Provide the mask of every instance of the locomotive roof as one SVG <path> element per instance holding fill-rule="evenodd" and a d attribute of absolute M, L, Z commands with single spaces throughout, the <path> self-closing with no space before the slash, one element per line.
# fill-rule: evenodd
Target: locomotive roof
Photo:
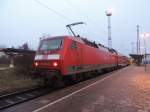
<path fill-rule="evenodd" d="M 56 39 L 57 38 L 69 38 L 73 40 L 77 41 L 81 43 L 84 43 L 82 39 L 78 37 L 71 36 L 67 36 L 63 35 L 65 36 L 56 36 L 43 38 L 41 40 Z"/>
<path fill-rule="evenodd" d="M 109 48 L 99 43 L 100 44 L 96 44 L 95 40 L 94 42 L 93 42 L 89 40 L 86 38 L 79 37 L 69 36 L 63 35 L 65 36 L 55 36 L 41 39 L 41 40 L 45 40 L 57 38 L 69 38 L 75 41 L 86 44 L 86 45 L 99 49 L 103 49 L 107 51 L 112 53 L 117 54 L 117 51 L 113 49 L 109 49 Z"/>
<path fill-rule="evenodd" d="M 40 39 L 42 40 L 46 40 L 58 38 L 64 38 L 64 36 L 54 36 L 50 37 L 46 37 Z"/>
<path fill-rule="evenodd" d="M 81 39 L 83 38 L 71 36 L 66 36 L 64 37 L 70 38 L 75 41 L 82 43 L 83 43 L 85 42 Z"/>
<path fill-rule="evenodd" d="M 73 37 L 71 38 L 77 40 L 81 42 L 81 40 L 83 44 L 83 41 L 86 45 L 91 46 L 98 49 L 102 49 L 108 52 L 110 52 L 114 54 L 117 54 L 117 51 L 114 49 L 110 49 L 107 47 L 101 44 L 96 44 L 95 40 L 94 42 L 93 42 L 85 38 L 77 37 Z"/>

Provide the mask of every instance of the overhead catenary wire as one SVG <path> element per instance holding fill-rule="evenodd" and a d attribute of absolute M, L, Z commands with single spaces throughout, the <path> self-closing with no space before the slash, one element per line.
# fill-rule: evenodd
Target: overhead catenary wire
<path fill-rule="evenodd" d="M 38 0 L 34 0 L 34 1 L 44 7 L 50 11 L 54 13 L 58 16 L 64 19 L 65 20 L 70 22 L 71 20 L 71 22 L 74 21 L 70 18 L 65 16 L 59 12 L 49 7 L 49 6 Z"/>
<path fill-rule="evenodd" d="M 67 27 L 67 31 L 70 36 L 72 33 L 71 33 L 70 29 L 68 29 L 68 27 Z M 48 2 L 46 0 L 42 0 L 45 1 L 48 4 Z M 74 16 L 69 14 L 72 17 Z M 70 10 L 70 9 L 67 9 L 67 10 Z M 75 22 L 78 22 L 78 21 L 75 21 Z M 77 20 L 77 18 L 75 20 Z M 82 20 L 79 20 L 82 21 Z M 84 24 L 86 24 L 84 23 Z M 68 4 L 67 4 L 68 5 Z M 48 6 L 48 5 L 47 5 Z M 66 7 L 65 7 L 66 8 Z M 72 13 L 71 13 L 72 14 Z M 75 18 L 75 17 L 74 17 Z M 70 19 L 71 20 L 71 19 Z M 73 21 L 73 20 L 72 21 Z M 73 22 L 74 23 L 74 22 Z"/>
<path fill-rule="evenodd" d="M 69 4 L 67 5 L 73 9 L 77 9 L 73 11 L 77 14 L 80 14 L 81 18 L 84 18 L 85 20 L 85 17 L 82 11 L 80 10 L 79 12 L 78 8 L 79 10 L 78 5 L 74 6 L 74 4 L 70 3 L 72 2 L 68 0 L 64 0 L 66 1 L 66 4 Z M 100 35 L 100 31 L 103 35 L 104 34 L 107 32 L 103 32 L 99 30 L 97 31 L 95 28 L 94 31 L 92 27 L 88 25 L 88 28 L 90 29 L 87 29 L 89 33 L 90 32 L 94 35 Z M 86 19 L 86 24 L 89 19 L 90 23 L 93 23 L 91 25 L 94 27 L 98 25 L 96 24 L 95 24 L 93 19 L 90 18 Z M 75 8 L 72 8 L 73 7 Z M 81 15 L 82 15 L 82 16 L 81 17 Z"/>
<path fill-rule="evenodd" d="M 58 16 L 69 22 L 73 22 L 73 19 L 70 18 L 55 10 L 49 7 L 46 3 L 42 2 L 39 0 L 34 0 L 35 2 L 47 9 L 51 12 L 56 14 Z M 99 35 L 99 33 L 94 30 L 90 27 L 89 29 L 92 34 L 93 33 L 95 35 Z M 81 13 L 80 11 L 76 11 L 76 13 L 79 13 L 77 14 Z M 82 15 L 82 16 L 84 19 L 86 18 Z M 68 32 L 69 34 L 71 33 L 69 32 Z M 72 5 L 71 3 L 70 5 Z M 80 14 L 80 15 L 81 15 L 82 14 Z M 90 19 L 90 21 L 91 21 L 91 20 Z M 67 30 L 68 30 L 68 29 L 67 28 Z M 88 30 L 88 32 L 89 32 L 89 31 Z M 93 32 L 91 32 L 91 31 L 92 31 Z"/>

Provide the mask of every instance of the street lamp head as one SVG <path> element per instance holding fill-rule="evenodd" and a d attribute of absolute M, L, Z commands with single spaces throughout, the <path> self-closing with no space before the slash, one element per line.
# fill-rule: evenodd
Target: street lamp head
<path fill-rule="evenodd" d="M 112 8 L 108 8 L 110 9 L 106 10 L 105 14 L 106 12 L 106 16 L 111 16 L 113 11 L 113 9 Z"/>
<path fill-rule="evenodd" d="M 149 37 L 150 35 L 150 34 L 146 32 L 145 35 L 145 37 Z"/>
<path fill-rule="evenodd" d="M 150 36 L 150 34 L 147 32 L 145 32 L 140 35 L 142 38 L 146 38 Z"/>
<path fill-rule="evenodd" d="M 144 33 L 143 33 L 139 35 L 141 36 L 140 37 L 144 38 Z"/>

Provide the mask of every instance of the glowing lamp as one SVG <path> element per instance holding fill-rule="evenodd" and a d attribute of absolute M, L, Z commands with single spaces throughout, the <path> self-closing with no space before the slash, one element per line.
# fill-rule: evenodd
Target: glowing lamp
<path fill-rule="evenodd" d="M 113 9 L 111 8 L 109 9 L 105 12 L 107 16 L 111 16 L 113 11 Z"/>
<path fill-rule="evenodd" d="M 53 64 L 54 67 L 57 67 L 58 65 L 57 61 L 56 63 L 55 61 Z"/>
<path fill-rule="evenodd" d="M 38 66 L 39 65 L 38 62 L 35 62 L 35 66 Z"/>

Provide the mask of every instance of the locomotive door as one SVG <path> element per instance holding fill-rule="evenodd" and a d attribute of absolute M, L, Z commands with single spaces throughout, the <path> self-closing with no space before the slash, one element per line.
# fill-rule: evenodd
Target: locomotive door
<path fill-rule="evenodd" d="M 80 71 L 82 68 L 82 46 L 78 43 L 76 41 L 72 41 L 71 47 L 71 51 L 73 55 L 72 59 L 73 57 L 74 59 L 75 64 L 74 62 L 75 67 L 74 65 L 75 72 L 76 71 Z"/>
<path fill-rule="evenodd" d="M 77 66 L 78 64 L 77 69 L 78 71 L 82 70 L 83 66 L 83 62 L 81 61 L 83 61 L 82 57 L 83 59 L 82 52 L 82 44 L 78 43 L 77 44 Z"/>

